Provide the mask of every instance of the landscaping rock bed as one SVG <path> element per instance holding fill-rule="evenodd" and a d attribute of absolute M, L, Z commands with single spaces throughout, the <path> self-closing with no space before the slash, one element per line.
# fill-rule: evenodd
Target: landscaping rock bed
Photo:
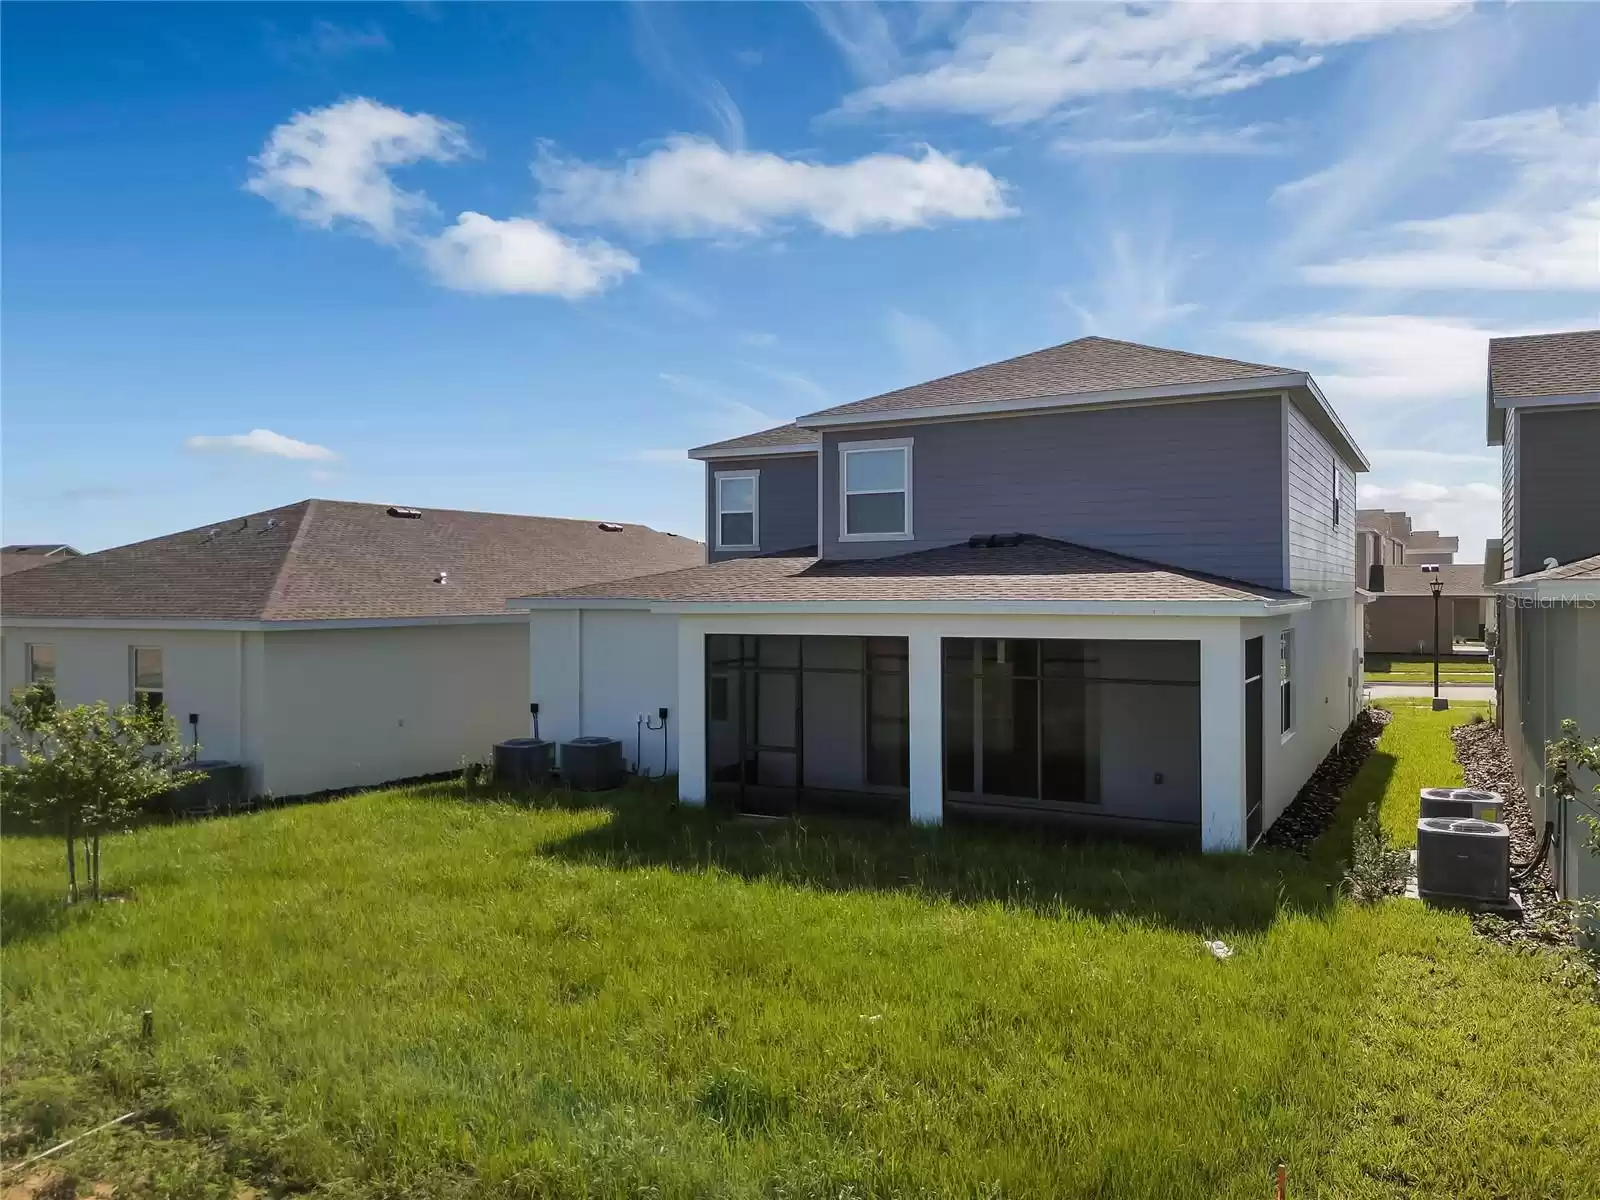
<path fill-rule="evenodd" d="M 1535 823 L 1528 801 L 1519 783 L 1499 728 L 1489 720 L 1460 725 L 1450 731 L 1466 785 L 1503 794 L 1502 819 L 1509 829 L 1513 863 L 1530 861 L 1537 853 L 1544 830 Z M 1524 905 L 1524 919 L 1517 923 L 1486 915 L 1474 916 L 1474 927 L 1478 934 L 1517 948 L 1571 947 L 1572 927 L 1554 889 L 1551 867 L 1548 858 L 1520 889 Z"/>
<path fill-rule="evenodd" d="M 1390 717 L 1387 711 L 1370 707 L 1362 710 L 1341 737 L 1340 741 L 1318 766 L 1290 804 L 1262 837 L 1259 844 L 1265 847 L 1287 849 L 1306 855 L 1314 841 L 1332 825 L 1345 791 L 1371 753 Z"/>

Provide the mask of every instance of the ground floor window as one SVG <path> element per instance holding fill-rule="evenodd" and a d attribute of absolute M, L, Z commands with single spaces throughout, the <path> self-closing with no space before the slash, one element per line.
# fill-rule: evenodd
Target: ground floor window
<path fill-rule="evenodd" d="M 803 806 L 880 809 L 889 813 L 904 812 L 909 774 L 909 703 L 906 638 L 765 635 L 709 635 L 707 639 L 707 762 L 713 795 L 751 813 L 787 813 Z"/>
<path fill-rule="evenodd" d="M 131 651 L 132 696 L 135 706 L 159 709 L 164 706 L 164 670 L 163 653 L 160 648 L 134 647 Z"/>

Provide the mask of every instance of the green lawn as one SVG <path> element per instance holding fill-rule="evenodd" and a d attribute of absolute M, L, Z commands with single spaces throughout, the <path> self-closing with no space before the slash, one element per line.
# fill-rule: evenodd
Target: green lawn
<path fill-rule="evenodd" d="M 1449 763 L 1445 715 L 1402 706 L 1311 863 L 1279 854 L 1215 857 L 1030 835 L 843 822 L 741 823 L 674 808 L 661 791 L 629 791 L 582 803 L 465 803 L 444 786 L 136 832 L 105 847 L 106 878 L 127 900 L 61 914 L 57 844 L 25 837 L 1 838 L 6 1160 L 135 1107 L 148 1116 L 68 1152 L 73 1171 L 122 1185 L 118 1195 L 232 1196 L 233 1180 L 333 1197 L 940 1196 L 1268 1197 L 1271 1163 L 1286 1160 L 1292 1197 L 1583 1197 L 1600 1181 L 1600 1131 L 1584 1098 L 1600 1094 L 1600 1005 L 1558 984 L 1549 959 L 1514 955 L 1472 936 L 1467 919 L 1398 900 L 1365 910 L 1335 901 L 1331 889 L 1358 803 L 1375 799 L 1392 825 Z M 141 1045 L 139 1013 L 154 1009 L 155 1039 Z M 1202 943 L 1217 936 L 1237 952 L 1218 962 Z"/>
<path fill-rule="evenodd" d="M 1433 677 L 1433 662 L 1431 657 L 1407 656 L 1392 656 L 1368 654 L 1363 677 L 1367 683 L 1386 683 L 1431 682 Z M 1493 667 L 1486 658 L 1441 659 L 1440 676 L 1442 683 L 1494 684 Z"/>

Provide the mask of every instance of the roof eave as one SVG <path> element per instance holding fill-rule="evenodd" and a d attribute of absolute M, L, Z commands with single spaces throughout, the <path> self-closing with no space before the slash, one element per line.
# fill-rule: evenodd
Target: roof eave
<path fill-rule="evenodd" d="M 537 596 L 507 601 L 510 606 L 527 611 L 566 610 L 626 610 L 679 615 L 915 615 L 1152 616 L 1237 617 L 1273 615 L 1308 610 L 1312 602 L 1305 597 L 1198 600 L 991 600 L 976 601 L 940 600 L 916 601 L 899 600 L 719 601 L 667 601 L 632 598 L 605 598 Z"/>
<path fill-rule="evenodd" d="M 693 460 L 708 461 L 727 459 L 761 458 L 783 455 L 818 454 L 820 447 L 820 441 L 801 444 L 758 445 L 739 447 L 700 447 L 686 451 L 686 457 Z"/>

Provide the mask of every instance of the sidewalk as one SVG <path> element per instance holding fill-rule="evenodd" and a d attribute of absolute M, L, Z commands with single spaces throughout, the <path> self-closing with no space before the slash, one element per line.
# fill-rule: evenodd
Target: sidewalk
<path fill-rule="evenodd" d="M 1428 698 L 1432 696 L 1432 682 L 1415 684 L 1399 684 L 1393 683 L 1364 685 L 1365 694 L 1374 699 L 1393 697 Z M 1491 685 L 1441 684 L 1440 695 L 1449 700 L 1494 702 L 1496 689 Z"/>

